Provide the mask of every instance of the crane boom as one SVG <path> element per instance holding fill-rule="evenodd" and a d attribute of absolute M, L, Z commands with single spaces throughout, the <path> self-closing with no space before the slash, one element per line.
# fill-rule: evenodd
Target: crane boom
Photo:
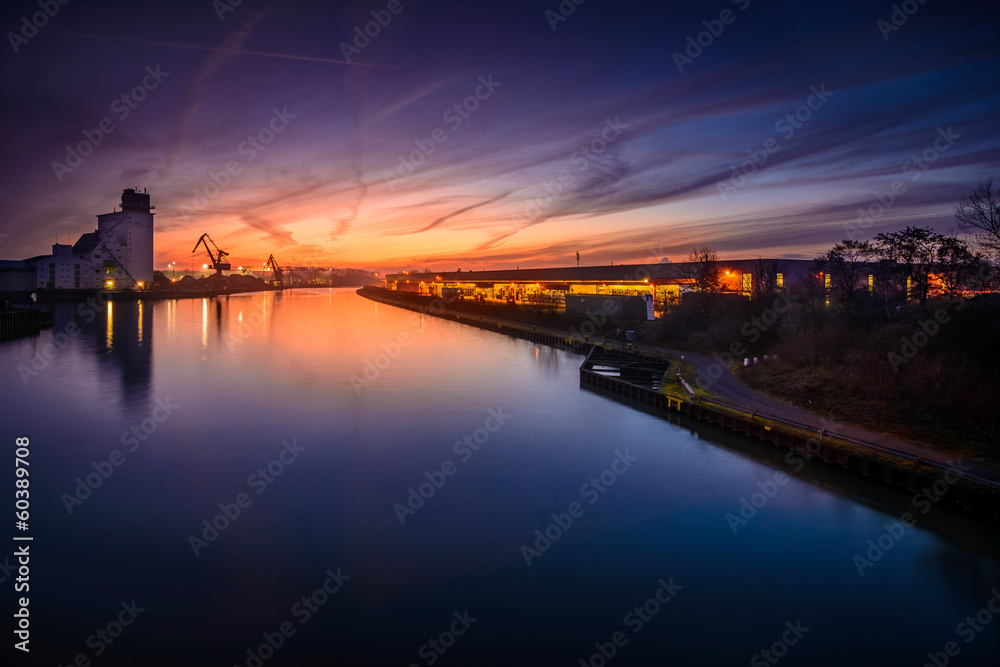
<path fill-rule="evenodd" d="M 228 260 L 228 253 L 220 249 L 211 238 L 208 233 L 204 233 L 200 238 L 191 252 L 193 253 L 198 250 L 199 245 L 203 245 L 212 263 L 212 267 L 218 273 L 231 269 L 231 264 Z M 217 252 L 213 254 L 212 249 L 209 245 L 210 242 Z"/>
<path fill-rule="evenodd" d="M 265 265 L 271 268 L 273 272 L 272 284 L 281 287 L 283 284 L 283 271 L 276 262 L 276 261 L 271 253 Z"/>

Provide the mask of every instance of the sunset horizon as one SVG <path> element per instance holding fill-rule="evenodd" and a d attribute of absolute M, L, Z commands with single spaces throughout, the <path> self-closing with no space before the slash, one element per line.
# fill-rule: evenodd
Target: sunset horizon
<path fill-rule="evenodd" d="M 142 34 L 133 34 L 122 14 L 101 7 L 85 13 L 68 4 L 30 39 L 13 43 L 18 68 L 5 73 L 6 89 L 51 102 L 47 110 L 7 104 L 8 125 L 20 128 L 7 150 L 21 168 L 9 175 L 2 202 L 15 227 L 1 249 L 5 258 L 28 258 L 89 230 L 94 215 L 110 212 L 122 188 L 146 189 L 156 205 L 155 267 L 189 263 L 195 239 L 206 231 L 240 263 L 263 262 L 271 253 L 291 264 L 352 267 L 376 271 L 570 265 L 578 252 L 592 265 L 683 259 L 693 247 L 711 245 L 726 257 L 812 258 L 847 237 L 848 228 L 869 214 L 866 236 L 915 224 L 954 233 L 954 206 L 979 181 L 997 171 L 1000 140 L 992 131 L 992 66 L 977 57 L 992 38 L 986 25 L 968 26 L 961 9 L 925 5 L 903 19 L 857 6 L 814 11 L 809 20 L 739 1 L 708 16 L 699 8 L 672 10 L 665 29 L 593 2 L 534 12 L 495 8 L 487 20 L 468 7 L 436 8 L 406 1 L 328 17 L 333 27 L 302 29 L 294 41 L 282 39 L 281 26 L 306 11 L 306 6 L 264 9 L 247 4 L 200 7 L 204 22 L 181 32 L 176 17 L 146 8 Z M 462 60 L 448 64 L 449 39 L 462 42 Z M 53 55 L 67 67 L 42 74 Z M 606 48 L 599 57 L 591 47 L 597 34 Z M 763 25 L 774 39 L 755 39 Z M 102 72 L 80 84 L 81 72 Z M 949 26 L 964 25 L 961 41 Z M 646 8 L 647 19 L 666 11 Z"/>
<path fill-rule="evenodd" d="M 720 666 L 995 667 L 1000 645 L 1000 8 L 972 0 L 716 1 L 606 0 L 178 0 L 162 3 L 11 0 L 3 5 L 0 110 L 5 131 L 0 198 L 0 438 L 8 451 L 8 551 L 0 556 L 0 581 L 13 592 L 4 665 L 309 667 Z"/>

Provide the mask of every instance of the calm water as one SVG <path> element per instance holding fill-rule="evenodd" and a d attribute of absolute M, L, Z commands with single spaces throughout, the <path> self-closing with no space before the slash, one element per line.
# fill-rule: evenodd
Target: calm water
<path fill-rule="evenodd" d="M 70 665 L 81 653 L 95 665 L 581 665 L 772 665 L 760 651 L 786 665 L 922 665 L 954 641 L 952 665 L 994 665 L 1000 648 L 1000 618 L 983 611 L 1000 582 L 1000 539 L 995 528 L 937 506 L 923 514 L 907 495 L 814 463 L 796 471 L 782 461 L 784 452 L 704 425 L 666 421 L 578 387 L 579 356 L 371 303 L 348 290 L 297 291 L 204 300 L 113 304 L 113 308 L 75 315 L 73 303 L 56 306 L 56 327 L 41 336 L 0 344 L 4 397 L 2 432 L 12 461 L 15 436 L 31 439 L 31 604 L 33 664 Z M 734 533 L 729 519 L 760 485 L 774 495 Z M 890 548 L 860 576 L 855 559 L 881 538 Z M 884 526 L 910 510 L 919 523 L 890 537 Z M 55 357 L 22 380 L 34 354 Z M 82 330 L 45 348 L 75 320 Z M 979 612 L 978 631 L 960 623 Z"/>

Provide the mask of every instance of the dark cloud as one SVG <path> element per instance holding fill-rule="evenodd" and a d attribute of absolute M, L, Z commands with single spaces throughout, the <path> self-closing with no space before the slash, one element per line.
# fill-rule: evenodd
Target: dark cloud
<path fill-rule="evenodd" d="M 134 12 L 130 4 L 113 0 L 82 10 L 68 10 L 10 59 L 0 74 L 0 110 L 8 130 L 0 202 L 6 214 L 4 255 L 16 257 L 44 253 L 55 236 L 90 231 L 93 214 L 112 209 L 123 186 L 149 187 L 158 207 L 158 239 L 251 230 L 265 232 L 247 251 L 264 259 L 274 243 L 382 268 L 413 258 L 522 263 L 564 258 L 579 248 L 598 263 L 641 255 L 652 233 L 677 255 L 695 240 L 728 252 L 810 254 L 838 241 L 858 209 L 901 178 L 909 187 L 872 230 L 918 221 L 944 231 L 955 201 L 984 176 L 1000 174 L 1000 98 L 996 86 L 998 17 L 970 0 L 926 4 L 886 41 L 875 23 L 892 10 L 856 0 L 834 5 L 753 3 L 681 73 L 672 58 L 719 8 L 709 1 L 670 6 L 640 2 L 586 3 L 553 33 L 538 6 L 411 3 L 357 54 L 343 52 L 370 6 L 262 0 L 238 5 L 220 22 L 210 3 L 184 1 Z M 108 106 L 141 82 L 144 65 L 160 64 L 171 77 L 121 119 Z M 58 180 L 52 169 L 107 116 L 115 125 L 71 173 Z M 933 148 L 940 127 L 961 136 L 912 182 L 905 164 Z M 833 93 L 788 133 L 787 114 L 802 114 L 814 87 Z M 759 166 L 747 164 L 769 139 L 779 147 Z M 267 127 L 276 110 L 295 116 L 279 133 Z M 389 178 L 402 164 L 409 173 L 389 188 Z M 500 83 L 487 92 L 480 76 Z M 608 124 L 617 122 L 623 129 L 611 137 Z"/>

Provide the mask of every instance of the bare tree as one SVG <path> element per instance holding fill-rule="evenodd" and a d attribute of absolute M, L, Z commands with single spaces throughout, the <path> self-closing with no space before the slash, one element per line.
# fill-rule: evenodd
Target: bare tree
<path fill-rule="evenodd" d="M 944 292 L 950 295 L 955 295 L 965 289 L 976 289 L 982 281 L 980 279 L 986 267 L 985 261 L 981 254 L 972 250 L 965 241 L 953 236 L 945 236 L 938 250 L 935 271 L 941 282 L 941 286 Z"/>
<path fill-rule="evenodd" d="M 719 257 L 717 251 L 713 248 L 707 246 L 700 248 L 695 248 L 688 255 L 687 262 L 682 271 L 684 277 L 692 281 L 695 290 L 699 292 L 717 292 L 721 290 L 722 284 L 718 267 Z"/>
<path fill-rule="evenodd" d="M 994 253 L 1000 253 L 1000 188 L 994 188 L 992 177 L 984 180 L 974 189 L 970 195 L 961 201 L 956 208 L 955 217 L 961 230 L 975 235 L 980 241 L 983 247 Z"/>
<path fill-rule="evenodd" d="M 851 311 L 859 293 L 867 290 L 867 276 L 874 273 L 871 263 L 878 257 L 878 250 L 874 244 L 868 241 L 845 240 L 828 251 L 824 257 L 825 271 L 831 275 L 831 287 L 845 310 Z"/>
<path fill-rule="evenodd" d="M 764 299 L 774 296 L 778 288 L 778 276 L 787 272 L 787 265 L 779 260 L 758 258 L 752 263 L 751 300 Z"/>
<path fill-rule="evenodd" d="M 945 237 L 927 228 L 908 227 L 898 232 L 880 233 L 875 236 L 875 243 L 882 258 L 894 263 L 901 272 L 901 286 L 909 281 L 907 295 L 918 299 L 923 306 L 926 301 L 930 287 L 930 275 L 934 268 Z"/>

